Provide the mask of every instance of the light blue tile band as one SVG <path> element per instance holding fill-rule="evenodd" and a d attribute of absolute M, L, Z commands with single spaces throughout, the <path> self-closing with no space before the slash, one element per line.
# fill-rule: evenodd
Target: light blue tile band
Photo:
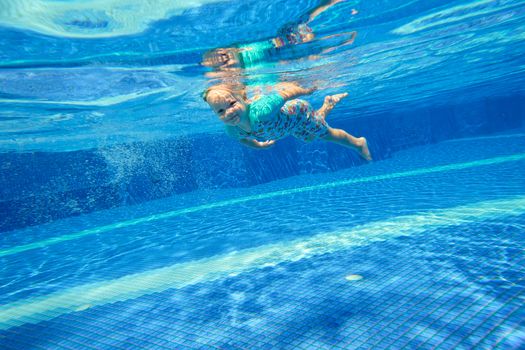
<path fill-rule="evenodd" d="M 0 257 L 8 256 L 26 251 L 37 249 L 81 238 L 87 236 L 101 233 L 154 221 L 171 218 L 191 213 L 253 201 L 266 199 L 317 190 L 333 188 L 359 183 L 396 179 L 440 172 L 459 170 L 476 167 L 492 165 L 508 162 L 525 160 L 525 153 L 514 154 L 514 155 L 498 157 L 468 162 L 452 164 L 381 175 L 332 182 L 316 185 L 271 192 L 238 198 L 206 204 L 162 213 L 93 228 L 74 233 L 51 238 L 36 242 L 0 250 Z"/>
<path fill-rule="evenodd" d="M 28 323 L 36 323 L 76 311 L 82 311 L 92 307 L 131 299 L 173 288 L 181 288 L 198 283 L 211 281 L 248 272 L 255 269 L 308 258 L 398 237 L 420 234 L 432 229 L 454 226 L 493 219 L 501 219 L 512 216 L 523 215 L 525 211 L 525 195 L 502 200 L 485 201 L 446 209 L 435 210 L 415 215 L 402 216 L 358 226 L 349 230 L 322 233 L 311 237 L 265 245 L 178 264 L 134 274 L 111 280 L 81 285 L 45 296 L 20 300 L 0 307 L 0 329 L 6 329 Z"/>

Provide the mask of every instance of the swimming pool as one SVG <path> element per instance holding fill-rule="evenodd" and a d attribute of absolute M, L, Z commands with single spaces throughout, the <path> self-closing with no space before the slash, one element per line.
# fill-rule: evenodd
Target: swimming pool
<path fill-rule="evenodd" d="M 260 81 L 295 81 L 320 87 L 308 100 L 319 107 L 325 95 L 348 90 L 350 94 L 329 116 L 329 124 L 368 138 L 375 161 L 367 163 L 350 150 L 322 142 L 305 143 L 289 138 L 264 151 L 247 149 L 228 137 L 199 94 L 219 78 L 201 64 L 203 54 L 212 49 L 259 42 L 274 37 L 277 28 L 302 17 L 320 1 L 162 1 L 155 3 L 127 0 L 62 2 L 52 0 L 32 2 L 0 0 L 0 56 L 0 264 L 0 349 L 18 349 L 519 349 L 525 347 L 525 260 L 523 235 L 525 224 L 525 172 L 524 25 L 525 5 L 519 1 L 449 1 L 442 3 L 415 1 L 345 1 L 334 5 L 310 22 L 317 39 L 271 52 L 262 64 L 242 68 L 239 80 L 254 89 Z M 345 33 L 357 31 L 355 42 L 341 46 Z"/>

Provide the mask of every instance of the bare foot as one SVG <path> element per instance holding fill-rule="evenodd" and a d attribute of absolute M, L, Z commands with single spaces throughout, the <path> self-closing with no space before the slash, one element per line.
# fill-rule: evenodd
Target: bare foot
<path fill-rule="evenodd" d="M 347 93 L 340 93 L 342 94 L 337 94 L 325 97 L 324 104 L 333 108 L 339 102 L 349 94 Z"/>
<path fill-rule="evenodd" d="M 318 111 L 318 115 L 324 120 L 325 119 L 327 115 L 336 105 L 338 103 L 344 98 L 349 95 L 347 94 L 349 93 L 340 93 L 342 94 L 338 94 L 327 96 L 325 97 L 323 105 Z"/>
<path fill-rule="evenodd" d="M 362 137 L 361 137 L 359 138 L 358 139 L 358 150 L 360 154 L 365 160 L 370 161 L 372 160 L 372 157 L 368 147 L 366 138 Z"/>

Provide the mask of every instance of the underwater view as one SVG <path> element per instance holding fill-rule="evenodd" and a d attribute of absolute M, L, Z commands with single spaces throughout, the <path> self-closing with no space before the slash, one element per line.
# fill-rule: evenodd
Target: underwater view
<path fill-rule="evenodd" d="M 525 349 L 525 0 L 241 0 L 0 0 L 0 349 L 515 349 Z"/>

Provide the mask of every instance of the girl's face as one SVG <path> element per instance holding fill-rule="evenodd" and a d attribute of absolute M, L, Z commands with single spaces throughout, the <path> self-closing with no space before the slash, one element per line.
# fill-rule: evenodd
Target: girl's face
<path fill-rule="evenodd" d="M 247 106 L 245 102 L 229 91 L 220 89 L 216 89 L 208 92 L 206 99 L 207 102 L 213 110 L 225 124 L 232 125 L 234 126 L 240 123 L 242 117 L 246 114 Z"/>
<path fill-rule="evenodd" d="M 232 66 L 237 62 L 234 51 L 230 49 L 217 49 L 213 51 L 205 54 L 202 64 L 207 67 L 217 68 L 224 67 Z"/>

